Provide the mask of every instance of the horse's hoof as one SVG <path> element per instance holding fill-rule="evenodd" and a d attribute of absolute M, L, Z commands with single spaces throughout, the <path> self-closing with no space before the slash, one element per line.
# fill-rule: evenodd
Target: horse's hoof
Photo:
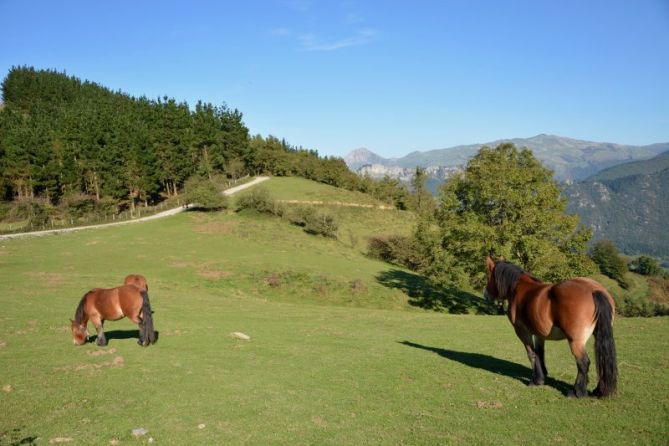
<path fill-rule="evenodd" d="M 578 393 L 572 389 L 568 391 L 567 396 L 570 399 L 578 399 L 587 396 L 587 393 L 581 394 Z"/>
<path fill-rule="evenodd" d="M 530 381 L 528 384 L 529 387 L 539 387 L 544 385 L 544 382 L 542 381 L 538 382 Z"/>

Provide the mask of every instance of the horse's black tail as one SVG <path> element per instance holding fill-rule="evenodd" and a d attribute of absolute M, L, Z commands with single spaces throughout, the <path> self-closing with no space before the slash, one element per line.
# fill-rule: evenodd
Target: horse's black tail
<path fill-rule="evenodd" d="M 595 305 L 595 311 L 596 323 L 594 331 L 595 339 L 595 350 L 597 370 L 599 381 L 597 388 L 595 391 L 598 396 L 605 397 L 616 393 L 618 372 L 617 366 L 615 342 L 613 336 L 613 321 L 614 311 L 608 298 L 602 291 L 595 291 L 593 294 Z"/>
<path fill-rule="evenodd" d="M 152 312 L 149 300 L 148 292 L 144 290 L 141 290 L 142 299 L 143 299 L 142 309 L 143 339 L 141 339 L 143 345 L 147 346 L 156 342 L 156 335 L 155 330 L 153 325 L 153 321 Z"/>

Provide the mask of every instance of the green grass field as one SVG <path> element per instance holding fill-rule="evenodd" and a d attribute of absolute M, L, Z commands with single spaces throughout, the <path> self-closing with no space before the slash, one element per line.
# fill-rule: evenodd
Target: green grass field
<path fill-rule="evenodd" d="M 187 444 L 666 444 L 669 433 L 669 358 L 665 350 L 669 318 L 618 318 L 615 329 L 620 373 L 619 395 L 608 400 L 568 400 L 564 394 L 575 378 L 576 368 L 565 341 L 547 343 L 548 385 L 536 389 L 525 386 L 530 373 L 524 350 L 505 317 L 443 314 L 419 309 L 406 292 L 421 284 L 417 276 L 363 256 L 364 236 L 410 228 L 411 217 L 396 211 L 343 209 L 338 241 L 309 235 L 279 218 L 227 213 L 186 213 L 154 222 L 47 237 L 0 242 L 0 444 L 43 444 L 70 439 L 69 444 Z M 136 346 L 136 326 L 126 320 L 106 323 L 109 346 L 73 346 L 68 326 L 80 297 L 91 287 L 113 287 L 134 271 L 147 276 L 159 342 L 147 349 Z M 237 330 L 252 336 L 250 341 L 237 340 L 229 335 Z M 130 432 L 137 427 L 147 429 L 147 434 L 136 439 Z M 590 374 L 592 390 L 596 375 L 593 363 Z M 349 229 L 359 245 L 346 240 Z M 351 286 L 357 278 L 363 287 Z M 272 191 L 274 179 L 265 184 Z"/>

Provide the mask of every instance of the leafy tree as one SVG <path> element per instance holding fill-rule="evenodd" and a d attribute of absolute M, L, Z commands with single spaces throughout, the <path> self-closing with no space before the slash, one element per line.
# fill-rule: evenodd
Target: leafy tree
<path fill-rule="evenodd" d="M 615 245 L 609 240 L 603 239 L 594 243 L 591 254 L 591 258 L 597 265 L 602 273 L 603 274 L 617 281 L 623 288 L 627 288 L 627 284 L 624 278 L 624 275 L 628 269 L 625 260 L 621 257 L 619 252 Z"/>
<path fill-rule="evenodd" d="M 566 201 L 561 195 L 560 187 L 549 169 L 544 168 L 529 149 L 518 150 L 513 144 L 504 143 L 493 149 L 484 146 L 468 163 L 463 173 L 452 177 L 441 187 L 437 216 L 438 234 L 423 248 L 431 259 L 426 260 L 427 264 L 460 270 L 455 276 L 460 277 L 464 271 L 472 285 L 480 286 L 485 278 L 482 259 L 492 250 L 546 280 L 558 280 L 574 275 L 581 275 L 594 271 L 585 254 L 589 231 L 578 227 L 578 216 L 565 214 Z"/>
<path fill-rule="evenodd" d="M 209 210 L 218 210 L 227 208 L 227 199 L 216 187 L 211 181 L 205 178 L 196 177 L 192 177 L 185 183 L 185 192 L 187 201 L 200 209 Z"/>

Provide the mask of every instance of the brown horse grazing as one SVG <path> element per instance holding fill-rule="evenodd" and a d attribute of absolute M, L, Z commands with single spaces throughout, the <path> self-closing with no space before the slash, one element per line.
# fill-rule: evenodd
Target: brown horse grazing
<path fill-rule="evenodd" d="M 126 276 L 124 280 L 124 285 L 133 285 L 140 289 L 140 290 L 144 290 L 148 292 L 148 285 L 146 279 L 143 275 L 135 274 L 131 274 Z"/>
<path fill-rule="evenodd" d="M 75 320 L 71 320 L 71 328 L 75 345 L 81 345 L 85 343 L 88 337 L 87 324 L 90 319 L 97 331 L 97 345 L 101 346 L 108 345 L 104 334 L 103 325 L 105 320 L 115 321 L 127 316 L 130 320 L 139 325 L 139 336 L 138 345 L 147 346 L 156 341 L 156 335 L 153 325 L 152 312 L 147 291 L 132 285 L 125 285 L 120 287 L 109 289 L 103 289 L 97 288 L 90 291 L 83 296 L 76 310 Z"/>
<path fill-rule="evenodd" d="M 599 382 L 593 394 L 601 398 L 616 393 L 617 375 L 616 353 L 612 327 L 615 310 L 614 301 L 602 285 L 590 278 L 576 278 L 555 284 L 544 283 L 533 277 L 517 266 L 505 261 L 503 257 L 496 261 L 489 257 L 486 261 L 488 282 L 483 296 L 488 300 L 493 299 L 508 300 L 508 315 L 517 335 L 524 345 L 533 370 L 530 385 L 542 385 L 547 375 L 544 357 L 544 341 L 567 339 L 576 361 L 578 373 L 571 396 L 582 397 L 587 395 L 588 372 L 590 361 L 585 348 L 586 341 L 594 332 L 596 363 Z"/>

